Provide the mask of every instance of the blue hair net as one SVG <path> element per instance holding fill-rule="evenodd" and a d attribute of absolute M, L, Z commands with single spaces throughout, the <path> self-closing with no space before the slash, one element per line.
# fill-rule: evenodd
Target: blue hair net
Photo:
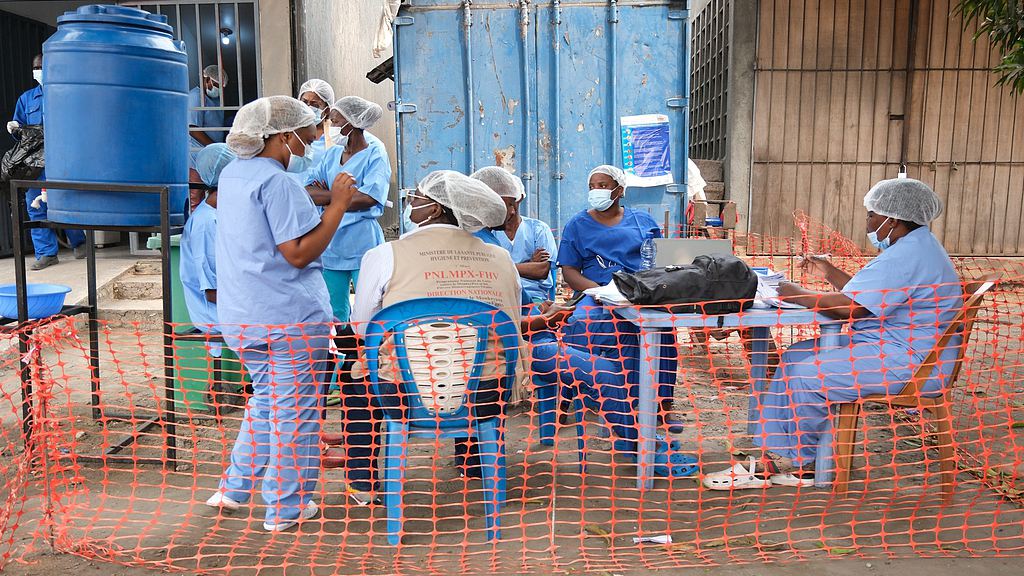
<path fill-rule="evenodd" d="M 206 185 L 216 189 L 218 185 L 220 174 L 224 167 L 237 157 L 226 144 L 220 143 L 214 143 L 202 149 L 197 155 L 195 163 L 195 168 Z"/>

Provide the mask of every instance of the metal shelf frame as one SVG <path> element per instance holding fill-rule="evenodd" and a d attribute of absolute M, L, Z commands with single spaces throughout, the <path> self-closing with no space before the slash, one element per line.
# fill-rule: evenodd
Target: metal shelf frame
<path fill-rule="evenodd" d="M 10 182 L 11 204 L 11 223 L 15 240 L 14 247 L 18 315 L 16 319 L 0 318 L 0 329 L 6 332 L 17 331 L 19 335 L 19 351 L 22 358 L 29 357 L 31 330 L 22 329 L 33 324 L 42 325 L 47 321 L 28 319 L 26 255 L 21 240 L 25 230 L 40 228 L 56 230 L 73 229 L 85 230 L 86 239 L 88 300 L 87 305 L 68 305 L 59 314 L 65 316 L 88 314 L 89 354 L 91 397 L 91 412 L 93 420 L 133 420 L 133 416 L 103 410 L 100 404 L 100 376 L 98 299 L 95 244 L 95 231 L 112 231 L 160 233 L 163 239 L 160 252 L 161 259 L 164 372 L 164 409 L 157 408 L 155 417 L 140 423 L 133 433 L 111 446 L 102 457 L 79 456 L 79 460 L 113 462 L 121 460 L 138 464 L 139 458 L 116 455 L 137 440 L 141 433 L 155 426 L 161 426 L 164 432 L 164 458 L 158 462 L 172 469 L 176 464 L 175 374 L 173 350 L 173 325 L 171 321 L 171 294 L 170 235 L 181 231 L 181 227 L 170 224 L 170 187 L 157 185 L 130 185 L 95 182 L 14 180 Z M 43 188 L 116 193 L 136 193 L 160 195 L 160 222 L 158 226 L 122 226 L 79 224 L 26 220 L 22 217 L 26 190 L 35 188 Z M 23 362 L 20 368 L 23 430 L 27 447 L 31 441 L 33 410 L 33 393 L 30 364 Z"/>

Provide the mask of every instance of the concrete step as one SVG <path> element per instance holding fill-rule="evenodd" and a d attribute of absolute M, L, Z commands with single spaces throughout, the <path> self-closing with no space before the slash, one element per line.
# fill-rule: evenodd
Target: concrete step
<path fill-rule="evenodd" d="M 146 260 L 141 260 L 136 262 L 133 269 L 134 274 L 139 275 L 154 275 L 159 276 L 162 272 L 160 259 L 148 259 Z"/>
<path fill-rule="evenodd" d="M 720 182 L 724 181 L 724 175 L 723 162 L 715 160 L 693 159 L 694 162 L 698 167 L 704 180 L 709 183 L 714 182 Z"/>
<path fill-rule="evenodd" d="M 112 284 L 112 295 L 115 300 L 142 300 L 159 299 L 162 295 L 161 281 L 159 276 L 147 275 L 138 276 L 129 274 L 115 280 Z"/>
<path fill-rule="evenodd" d="M 162 328 L 162 316 L 163 304 L 162 299 L 117 300 L 100 300 L 99 305 L 99 318 L 111 326 L 133 326 L 137 324 L 141 330 L 148 332 L 159 332 Z"/>

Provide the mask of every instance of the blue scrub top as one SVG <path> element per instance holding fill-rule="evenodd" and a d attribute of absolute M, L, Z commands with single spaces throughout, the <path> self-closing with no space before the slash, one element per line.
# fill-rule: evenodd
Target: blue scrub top
<path fill-rule="evenodd" d="M 363 132 L 369 146 L 341 164 L 344 146 L 335 146 L 325 152 L 322 158 L 307 175 L 305 186 L 319 181 L 330 187 L 338 173 L 347 172 L 353 176 L 358 190 L 374 199 L 377 203 L 369 209 L 357 212 L 347 212 L 322 258 L 324 269 L 346 271 L 359 269 L 363 255 L 372 248 L 384 243 L 383 231 L 377 220 L 383 213 L 390 186 L 391 168 L 384 144 L 369 132 Z"/>
<path fill-rule="evenodd" d="M 197 86 L 189 92 L 189 126 L 199 128 L 214 127 L 219 128 L 224 126 L 224 119 L 225 115 L 223 110 L 196 110 L 200 107 L 221 107 L 221 98 L 211 98 L 202 94 L 203 86 Z M 225 142 L 226 131 L 211 131 L 205 133 L 215 142 Z"/>
<path fill-rule="evenodd" d="M 42 87 L 37 85 L 33 88 L 24 92 L 17 101 L 15 111 L 12 120 L 16 121 L 23 126 L 43 124 L 44 113 L 43 110 L 43 96 Z"/>
<path fill-rule="evenodd" d="M 661 237 L 660 227 L 648 213 L 625 207 L 621 222 L 615 226 L 607 226 L 598 222 L 586 211 L 582 211 L 571 218 L 564 228 L 558 251 L 557 265 L 577 267 L 586 278 L 600 285 L 607 285 L 612 279 L 613 273 L 619 270 L 634 272 L 639 271 L 642 261 L 640 249 L 643 242 L 651 232 L 656 239 Z"/>
<path fill-rule="evenodd" d="M 216 303 L 210 302 L 206 299 L 205 290 L 217 290 L 216 256 L 217 215 L 215 209 L 203 200 L 194 210 L 187 221 L 181 239 L 181 256 L 179 273 L 183 288 L 185 302 L 192 325 L 204 332 L 217 331 L 216 326 L 218 320 Z"/>
<path fill-rule="evenodd" d="M 494 234 L 505 248 L 509 251 L 512 258 L 516 264 L 529 262 L 537 249 L 544 249 L 549 253 L 552 261 L 557 261 L 557 247 L 550 226 L 539 220 L 526 217 L 522 217 L 515 239 L 510 241 L 504 231 L 498 231 Z M 548 299 L 553 284 L 550 275 L 542 280 L 535 280 L 521 277 L 522 289 L 529 296 L 531 301 L 543 301 Z"/>
<path fill-rule="evenodd" d="M 881 345 L 894 345 L 915 355 L 919 362 L 924 359 L 963 305 L 963 291 L 960 280 L 946 251 L 927 227 L 921 227 L 911 232 L 883 251 L 845 285 L 842 292 L 872 313 L 873 317 L 858 320 L 852 324 L 851 340 L 856 343 L 877 343 Z"/>
<path fill-rule="evenodd" d="M 34 125 L 40 125 L 44 123 L 44 103 L 42 87 L 38 85 L 33 88 L 26 91 L 18 99 L 12 120 L 16 121 L 23 126 Z M 32 196 L 38 193 L 38 189 L 32 189 L 25 192 L 27 196 Z M 45 170 L 40 174 L 39 179 L 45 179 Z"/>
<path fill-rule="evenodd" d="M 200 85 L 190 90 L 188 103 L 189 109 L 189 127 L 203 128 L 208 127 L 224 127 L 224 110 L 196 110 L 195 108 L 203 106 L 209 107 L 216 106 L 221 106 L 221 98 L 213 99 L 200 93 L 204 88 Z M 190 168 L 194 168 L 197 152 L 205 146 L 189 134 L 190 145 Z M 215 142 L 225 142 L 227 132 L 211 130 L 205 133 Z M 205 96 L 205 103 L 202 97 Z"/>
<path fill-rule="evenodd" d="M 510 252 L 511 252 L 511 245 L 506 236 L 502 233 L 498 233 L 487 228 L 484 228 L 472 234 L 486 244 L 488 244 L 501 247 Z"/>
<path fill-rule="evenodd" d="M 307 192 L 286 174 L 282 165 L 274 159 L 258 158 L 234 160 L 222 171 L 219 182 L 216 254 L 218 278 L 218 318 L 226 343 L 236 349 L 265 344 L 271 333 L 265 326 L 247 327 L 242 334 L 241 325 L 293 325 L 303 323 L 329 323 L 332 319 L 330 301 L 320 262 L 316 261 L 301 269 L 290 264 L 278 249 L 278 245 L 303 236 L 319 224 L 320 216 Z"/>

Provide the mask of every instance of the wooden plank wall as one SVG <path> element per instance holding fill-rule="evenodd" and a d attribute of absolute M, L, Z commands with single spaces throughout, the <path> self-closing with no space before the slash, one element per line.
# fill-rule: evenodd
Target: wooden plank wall
<path fill-rule="evenodd" d="M 1024 99 L 1012 97 L 1007 87 L 994 85 L 996 77 L 989 71 L 1000 59 L 982 38 L 977 44 L 971 41 L 975 29 L 964 30 L 960 19 L 949 16 L 956 4 L 955 0 L 921 0 L 921 15 L 915 50 L 907 144 L 909 173 L 932 185 L 946 203 L 945 214 L 932 224 L 932 228 L 950 252 L 965 254 L 1024 255 L 1024 238 L 1021 233 L 1024 189 Z"/>
<path fill-rule="evenodd" d="M 751 232 L 775 236 L 796 236 L 791 212 L 800 209 L 866 247 L 862 196 L 876 180 L 896 176 L 901 161 L 906 161 L 910 175 L 931 183 L 947 203 L 947 214 L 932 226 L 951 253 L 1020 254 L 1024 247 L 1020 232 L 1022 197 L 1024 189 L 1024 121 L 1020 99 L 1011 98 L 1006 88 L 993 86 L 994 78 L 988 70 L 994 57 L 983 41 L 975 45 L 961 23 L 950 15 L 952 0 L 919 0 L 917 17 L 911 34 L 911 0 L 764 0 L 760 1 L 753 137 Z M 908 57 L 914 59 L 908 92 Z"/>

